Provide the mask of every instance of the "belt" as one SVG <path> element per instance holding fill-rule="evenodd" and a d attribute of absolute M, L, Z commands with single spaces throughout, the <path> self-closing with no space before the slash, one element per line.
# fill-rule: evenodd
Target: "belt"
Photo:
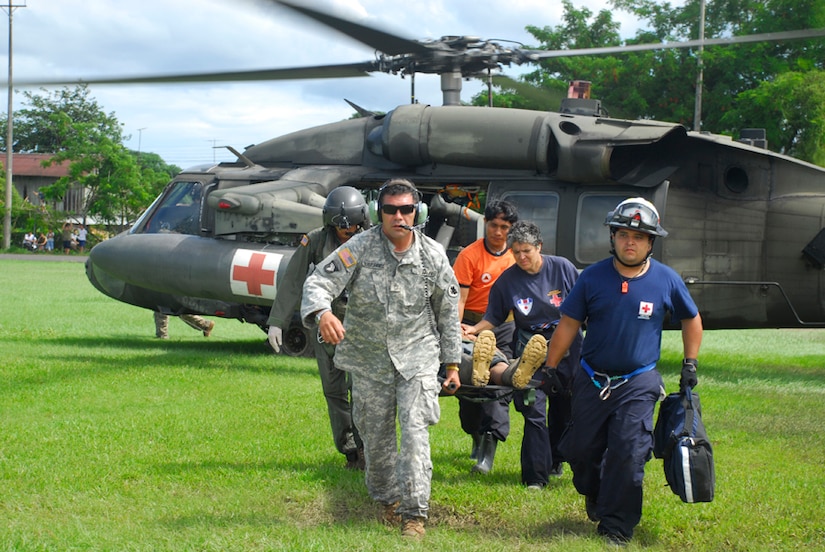
<path fill-rule="evenodd" d="M 599 389 L 599 396 L 601 400 L 606 400 L 610 395 L 613 389 L 617 388 L 626 383 L 630 378 L 649 371 L 657 367 L 655 362 L 637 369 L 625 374 L 613 375 L 601 372 L 597 372 L 592 369 L 583 357 L 580 360 L 580 364 L 590 378 L 596 388 Z M 603 384 L 598 378 L 602 378 L 604 382 Z"/>
<path fill-rule="evenodd" d="M 483 313 L 467 310 L 465 308 L 463 315 L 463 319 L 467 321 L 467 322 L 471 324 L 475 324 L 479 322 L 483 319 Z"/>

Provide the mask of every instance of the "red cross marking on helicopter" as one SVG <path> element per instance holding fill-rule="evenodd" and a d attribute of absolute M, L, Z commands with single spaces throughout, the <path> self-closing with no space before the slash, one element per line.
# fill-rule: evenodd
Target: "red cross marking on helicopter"
<path fill-rule="evenodd" d="M 231 285 L 234 293 L 242 295 L 261 297 L 274 297 L 275 283 L 278 268 L 282 255 L 265 253 L 248 250 L 237 250 L 233 259 L 231 273 Z"/>
<path fill-rule="evenodd" d="M 274 285 L 275 277 L 275 270 L 265 270 L 263 267 L 266 255 L 258 253 L 253 253 L 250 259 L 250 263 L 248 267 L 239 266 L 235 266 L 233 272 L 233 279 L 247 282 L 247 288 L 250 294 L 259 296 L 262 295 L 262 284 Z"/>

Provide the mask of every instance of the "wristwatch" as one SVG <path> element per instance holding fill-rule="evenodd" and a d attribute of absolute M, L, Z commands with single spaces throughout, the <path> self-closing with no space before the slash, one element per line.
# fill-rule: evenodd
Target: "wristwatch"
<path fill-rule="evenodd" d="M 316 325 L 320 323 L 321 318 L 325 313 L 330 311 L 330 309 L 323 309 L 316 312 L 315 317 L 315 321 Z"/>

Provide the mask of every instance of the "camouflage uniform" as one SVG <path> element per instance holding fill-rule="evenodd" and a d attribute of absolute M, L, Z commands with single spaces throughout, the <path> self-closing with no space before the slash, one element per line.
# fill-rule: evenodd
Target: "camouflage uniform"
<path fill-rule="evenodd" d="M 267 324 L 287 330 L 301 299 L 303 285 L 309 270 L 319 263 L 340 245 L 334 227 L 324 226 L 310 232 L 302 238 L 301 245 L 294 253 L 278 286 L 277 293 Z M 352 420 L 351 407 L 349 398 L 350 384 L 347 374 L 335 366 L 333 360 L 335 346 L 319 343 L 319 339 L 311 339 L 312 345 L 317 362 L 323 390 L 327 405 L 334 442 L 337 450 L 344 455 L 356 453 L 361 441 Z M 343 319 L 346 309 L 346 294 L 336 298 L 332 304 L 332 311 L 339 319 Z"/>
<path fill-rule="evenodd" d="M 314 325 L 314 313 L 330 308 L 331 301 L 345 289 L 349 289 L 349 300 L 344 325 L 347 334 L 337 347 L 336 363 L 353 376 L 353 417 L 364 441 L 366 461 L 366 484 L 371 498 L 384 504 L 400 503 L 397 513 L 404 517 L 427 518 L 432 471 L 428 427 L 436 423 L 440 417 L 438 371 L 440 363 L 459 363 L 461 356 L 461 334 L 458 319 L 458 286 L 446 255 L 438 243 L 418 232 L 409 250 L 398 260 L 389 241 L 379 225 L 352 238 L 319 264 L 305 282 L 301 314 L 306 326 Z M 401 429 L 400 451 L 397 445 L 396 415 Z"/>

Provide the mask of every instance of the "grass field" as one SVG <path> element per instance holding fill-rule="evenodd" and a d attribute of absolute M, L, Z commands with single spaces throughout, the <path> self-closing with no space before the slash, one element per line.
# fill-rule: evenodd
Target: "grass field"
<path fill-rule="evenodd" d="M 519 485 L 520 416 L 513 411 L 511 437 L 499 447 L 494 470 L 487 478 L 470 475 L 470 439 L 459 430 L 456 398 L 441 398 L 442 421 L 432 429 L 434 477 L 428 534 L 422 543 L 408 543 L 377 521 L 378 510 L 366 494 L 362 474 L 345 471 L 342 458 L 334 449 L 314 361 L 270 355 L 259 328 L 219 319 L 209 340 L 173 318 L 168 342 L 155 339 L 151 313 L 107 298 L 87 283 L 81 263 L 0 260 L 0 421 L 0 550 L 31 551 L 62 550 L 139 551 L 388 550 L 569 551 L 605 549 L 573 488 L 569 470 L 542 492 L 530 492 Z M 698 388 L 716 457 L 717 493 L 714 503 L 685 505 L 665 487 L 660 459 L 647 465 L 644 517 L 628 550 L 825 550 L 825 330 L 706 331 L 700 362 Z M 670 392 L 676 389 L 681 356 L 678 333 L 667 333 L 661 369 Z"/>

